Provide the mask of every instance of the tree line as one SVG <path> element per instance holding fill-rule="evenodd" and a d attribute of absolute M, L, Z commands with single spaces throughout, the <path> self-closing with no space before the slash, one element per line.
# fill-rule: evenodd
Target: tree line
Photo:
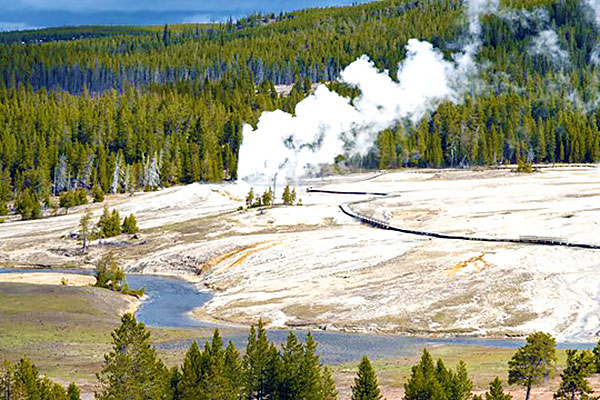
<path fill-rule="evenodd" d="M 362 54 L 368 54 L 379 69 L 387 69 L 392 77 L 405 56 L 404 46 L 410 37 L 431 41 L 449 60 L 460 51 L 469 26 L 463 2 L 451 0 L 386 0 L 362 5 L 303 10 L 279 15 L 256 15 L 220 24 L 155 27 L 83 27 L 0 34 L 0 215 L 13 210 L 36 219 L 59 193 L 80 188 L 98 193 L 122 193 L 201 181 L 214 182 L 236 178 L 243 123 L 255 124 L 262 111 L 280 109 L 290 112 L 309 93 L 312 82 L 324 82 L 343 95 L 355 97 L 358 91 L 335 82 L 341 69 Z M 481 16 L 481 45 L 476 60 L 480 67 L 477 78 L 461 104 L 444 103 L 415 124 L 405 120 L 380 133 L 365 158 L 343 153 L 330 162 L 349 168 L 452 167 L 514 163 L 597 162 L 600 158 L 600 115 L 596 96 L 600 88 L 597 43 L 600 32 L 584 0 L 503 0 L 498 13 Z M 552 29 L 561 51 L 532 51 L 538 33 Z M 295 85 L 288 96 L 278 94 L 275 84 Z"/>
<path fill-rule="evenodd" d="M 181 365 L 168 368 L 158 356 L 150 340 L 150 334 L 144 324 L 129 313 L 122 316 L 120 326 L 112 332 L 112 350 L 104 356 L 103 369 L 97 373 L 98 385 L 94 396 L 100 400 L 144 400 L 148 399 L 199 400 L 255 400 L 337 400 L 338 394 L 331 370 L 320 362 L 316 343 L 309 331 L 303 343 L 292 331 L 280 348 L 269 341 L 262 321 L 250 328 L 247 344 L 242 356 L 231 340 L 225 345 L 217 328 L 202 349 L 195 340 L 185 354 Z M 486 393 L 473 395 L 473 381 L 469 378 L 465 362 L 460 361 L 454 370 L 447 367 L 442 359 L 435 361 L 425 348 L 420 359 L 412 368 L 404 387 L 404 400 L 509 400 L 513 397 L 505 392 L 500 377 L 493 378 Z M 525 387 L 525 399 L 529 400 L 532 387 L 550 379 L 556 372 L 556 341 L 551 335 L 541 332 L 534 332 L 527 337 L 525 344 L 516 351 L 508 363 L 508 384 Z M 81 392 L 74 383 L 66 389 L 39 374 L 37 369 L 26 357 L 15 365 L 6 361 L 0 371 L 0 396 L 5 399 L 78 400 Z M 590 399 L 593 393 L 587 378 L 600 371 L 600 344 L 593 350 L 566 350 L 566 364 L 560 374 L 560 384 L 553 397 L 563 400 Z M 377 377 L 369 359 L 365 355 L 358 366 L 358 371 L 351 388 L 352 400 L 382 400 Z"/>

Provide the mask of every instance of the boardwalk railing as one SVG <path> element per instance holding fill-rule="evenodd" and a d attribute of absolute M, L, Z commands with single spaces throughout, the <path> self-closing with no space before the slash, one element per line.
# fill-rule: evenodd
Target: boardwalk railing
<path fill-rule="evenodd" d="M 529 244 L 551 246 L 558 246 L 589 249 L 600 249 L 600 244 L 575 243 L 563 240 L 559 238 L 555 238 L 528 236 L 522 236 L 518 238 L 497 238 L 457 235 L 446 234 L 431 232 L 406 229 L 392 225 L 389 222 L 365 216 L 352 210 L 349 203 L 338 206 L 343 213 L 364 223 L 368 224 L 377 228 L 390 230 L 408 234 L 431 237 L 440 239 L 461 240 L 487 242 L 506 243 Z"/>

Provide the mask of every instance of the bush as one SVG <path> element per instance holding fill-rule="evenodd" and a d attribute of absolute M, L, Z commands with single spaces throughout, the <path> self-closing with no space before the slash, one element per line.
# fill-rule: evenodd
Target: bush
<path fill-rule="evenodd" d="M 115 236 L 121 234 L 121 222 L 119 214 L 117 210 L 113 209 L 111 213 L 105 205 L 103 213 L 99 220 L 97 224 L 98 234 L 102 238 L 107 238 Z"/>
<path fill-rule="evenodd" d="M 120 290 L 121 288 L 122 282 L 125 278 L 124 270 L 122 269 L 113 253 L 106 253 L 96 262 L 96 272 L 95 274 L 96 282 L 95 286 L 105 288 L 109 288 L 113 290 Z"/>
<path fill-rule="evenodd" d="M 68 210 L 68 209 L 73 207 L 76 205 L 76 201 L 74 193 L 72 191 L 68 191 L 61 194 L 60 193 L 59 202 L 59 206 Z"/>
<path fill-rule="evenodd" d="M 122 293 L 126 295 L 129 295 L 135 297 L 139 299 L 143 297 L 145 293 L 145 287 L 142 287 L 138 289 L 133 289 L 129 288 L 127 284 L 125 284 L 122 289 Z"/>
<path fill-rule="evenodd" d="M 130 214 L 129 216 L 124 219 L 122 226 L 122 232 L 124 233 L 133 234 L 138 232 L 139 230 L 136 218 L 134 214 Z"/>
<path fill-rule="evenodd" d="M 76 205 L 83 205 L 88 204 L 88 197 L 87 190 L 83 188 L 79 188 L 74 192 L 74 196 Z"/>
<path fill-rule="evenodd" d="M 83 188 L 78 188 L 77 190 L 64 192 L 60 195 L 59 200 L 59 206 L 64 208 L 68 210 L 70 208 L 80 205 L 88 204 L 87 191 Z"/>
<path fill-rule="evenodd" d="M 96 185 L 93 186 L 92 191 L 93 201 L 96 203 L 103 202 L 104 200 L 104 193 L 100 186 L 96 184 Z"/>
<path fill-rule="evenodd" d="M 41 215 L 41 205 L 36 196 L 27 188 L 22 193 L 16 203 L 16 207 L 17 211 L 21 216 L 22 220 L 40 219 Z"/>
<path fill-rule="evenodd" d="M 517 167 L 517 172 L 520 173 L 530 173 L 534 172 L 534 169 L 532 164 L 521 160 L 519 160 Z"/>

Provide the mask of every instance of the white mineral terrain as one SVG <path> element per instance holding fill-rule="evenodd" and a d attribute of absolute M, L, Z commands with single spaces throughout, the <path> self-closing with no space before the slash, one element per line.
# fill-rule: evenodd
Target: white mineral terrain
<path fill-rule="evenodd" d="M 364 174 L 310 181 L 296 188 L 303 205 L 239 210 L 250 187 L 246 184 L 195 184 L 153 192 L 108 197 L 107 206 L 118 209 L 122 217 L 135 212 L 141 231 L 138 238 L 123 237 L 92 243 L 89 254 L 80 255 L 78 241 L 69 237 L 77 228 L 84 206 L 69 210 L 69 214 L 29 222 L 9 221 L 0 225 L 0 263 L 9 266 L 90 266 L 101 253 L 113 249 L 130 272 L 177 275 L 211 289 L 215 297 L 195 313 L 197 318 L 245 324 L 262 317 L 272 327 L 290 326 L 427 335 L 519 336 L 536 329 L 551 332 L 562 340 L 591 340 L 600 332 L 600 250 L 512 243 L 497 243 L 440 239 L 407 234 L 367 226 L 342 213 L 338 205 L 348 202 L 353 210 L 403 228 L 449 234 L 495 238 L 548 237 L 574 242 L 600 245 L 600 172 L 590 167 L 547 168 L 531 174 L 519 174 L 509 170 L 406 170 L 376 174 Z M 388 197 L 307 193 L 310 187 L 328 190 L 386 192 Z M 102 211 L 102 205 L 90 205 L 96 219 Z M 255 193 L 262 193 L 266 187 L 254 187 Z"/>

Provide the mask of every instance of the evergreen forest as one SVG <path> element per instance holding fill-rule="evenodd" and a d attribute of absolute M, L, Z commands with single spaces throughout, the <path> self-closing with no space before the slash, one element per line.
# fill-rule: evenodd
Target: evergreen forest
<path fill-rule="evenodd" d="M 296 104 L 310 93 L 314 83 L 325 83 L 343 95 L 356 96 L 356 90 L 335 82 L 340 71 L 362 54 L 368 55 L 379 69 L 387 69 L 393 78 L 404 55 L 408 38 L 430 41 L 449 60 L 460 51 L 468 35 L 467 3 L 454 0 L 386 0 L 354 6 L 311 9 L 279 14 L 255 15 L 222 23 L 155 27 L 70 27 L 0 33 L 0 211 L 22 200 L 33 219 L 40 214 L 33 202 L 49 208 L 52 196 L 80 188 L 111 194 L 195 182 L 216 182 L 235 179 L 244 123 L 255 124 L 263 111 L 281 109 L 292 113 Z M 477 80 L 459 104 L 444 102 L 417 123 L 404 122 L 381 132 L 359 167 L 381 169 L 404 167 L 464 167 L 524 163 L 590 163 L 600 160 L 599 61 L 599 26 L 591 8 L 584 0 L 501 0 L 498 11 L 482 15 Z M 533 51 L 536 38 L 548 31 L 555 32 L 558 51 Z M 334 161 L 352 167 L 353 158 L 340 155 Z M 279 85 L 291 87 L 284 95 Z"/>

